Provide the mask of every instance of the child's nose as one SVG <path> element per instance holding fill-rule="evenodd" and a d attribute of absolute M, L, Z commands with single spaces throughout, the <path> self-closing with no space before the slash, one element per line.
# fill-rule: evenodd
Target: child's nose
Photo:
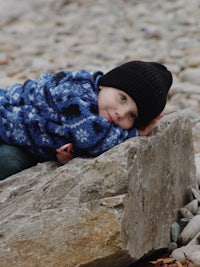
<path fill-rule="evenodd" d="M 126 115 L 126 114 L 125 110 L 117 110 L 116 113 L 118 120 L 119 120 L 123 119 Z"/>

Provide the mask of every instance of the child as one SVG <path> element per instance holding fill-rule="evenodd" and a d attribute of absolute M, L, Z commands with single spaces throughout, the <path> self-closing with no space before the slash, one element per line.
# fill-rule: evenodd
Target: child
<path fill-rule="evenodd" d="M 168 92 L 172 82 L 172 75 L 163 65 L 154 62 L 132 61 L 115 68 L 104 75 L 101 71 L 92 72 L 88 72 L 84 70 L 78 72 L 62 71 L 54 74 L 46 73 L 41 75 L 37 81 L 28 80 L 23 84 L 15 84 L 7 88 L 0 88 L 0 140 L 1 144 L 14 145 L 25 149 L 24 153 L 33 158 L 33 164 L 27 164 L 28 167 L 38 162 L 57 159 L 62 163 L 66 163 L 75 156 L 96 156 L 129 138 L 140 135 L 147 135 L 159 117 L 165 106 Z M 6 164 L 0 163 L 0 169 Z M 23 150 L 19 151 L 23 154 Z"/>

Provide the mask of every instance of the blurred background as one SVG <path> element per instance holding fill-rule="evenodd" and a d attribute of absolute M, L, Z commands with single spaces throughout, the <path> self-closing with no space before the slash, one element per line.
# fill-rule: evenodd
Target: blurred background
<path fill-rule="evenodd" d="M 142 1 L 136 0 L 56 0 L 9 0 L 5 1 L 0 0 L 0 86 L 4 87 L 15 82 L 21 82 L 27 79 L 37 78 L 43 72 L 55 72 L 63 69 L 78 70 L 82 69 L 107 71 L 119 64 L 132 60 L 157 61 L 164 64 L 173 72 L 174 81 L 169 98 L 165 113 L 179 111 L 191 119 L 194 138 L 194 153 L 200 153 L 200 22 L 199 18 L 200 12 L 200 0 L 172 0 L 162 1 L 146 0 Z"/>

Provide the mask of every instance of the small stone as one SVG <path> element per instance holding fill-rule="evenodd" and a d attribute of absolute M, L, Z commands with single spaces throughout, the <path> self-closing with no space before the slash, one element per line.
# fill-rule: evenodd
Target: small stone
<path fill-rule="evenodd" d="M 170 256 L 177 260 L 181 262 L 184 262 L 186 258 L 193 264 L 192 264 L 188 266 L 199 267 L 200 265 L 200 245 L 186 245 L 188 246 L 183 246 L 174 250 L 171 254 Z"/>
<path fill-rule="evenodd" d="M 197 213 L 198 207 L 198 201 L 199 200 L 195 199 L 193 200 L 189 203 L 187 205 L 186 204 L 184 208 L 185 208 L 191 212 L 191 213 L 195 215 Z"/>
<path fill-rule="evenodd" d="M 200 66 L 200 55 L 198 54 L 193 54 L 195 55 L 190 55 L 186 60 L 186 62 L 189 67 L 194 67 L 192 68 Z"/>
<path fill-rule="evenodd" d="M 171 252 L 176 249 L 177 249 L 178 246 L 176 242 L 170 242 L 168 246 L 168 251 Z"/>
<path fill-rule="evenodd" d="M 171 234 L 172 240 L 173 242 L 177 242 L 181 231 L 181 227 L 180 226 L 177 222 L 173 222 L 171 226 Z"/>
<path fill-rule="evenodd" d="M 200 232 L 200 215 L 195 215 L 186 226 L 181 233 L 179 237 L 179 240 L 182 245 L 185 245 L 194 238 L 197 233 Z"/>
<path fill-rule="evenodd" d="M 180 73 L 180 77 L 182 81 L 187 82 L 188 82 L 200 85 L 199 72 L 200 74 L 200 68 L 189 68 L 187 69 L 186 69 Z"/>
<path fill-rule="evenodd" d="M 173 250 L 170 256 L 171 257 L 177 260 L 178 261 L 183 262 L 185 259 L 185 255 L 183 249 L 183 247 L 179 248 L 178 248 L 174 250 Z"/>
<path fill-rule="evenodd" d="M 188 209 L 184 208 L 180 208 L 180 211 L 181 215 L 185 218 L 192 219 L 193 215 L 194 216 Z"/>

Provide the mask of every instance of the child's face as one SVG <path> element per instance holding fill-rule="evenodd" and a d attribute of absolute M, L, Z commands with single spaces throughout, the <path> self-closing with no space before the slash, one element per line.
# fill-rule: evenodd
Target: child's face
<path fill-rule="evenodd" d="M 99 116 L 100 116 L 106 119 L 110 122 L 117 125 L 126 130 L 132 128 L 136 119 L 138 115 L 138 110 L 135 101 L 127 94 L 123 91 L 116 89 L 116 88 L 100 86 L 100 91 L 98 97 L 98 104 Z"/>

